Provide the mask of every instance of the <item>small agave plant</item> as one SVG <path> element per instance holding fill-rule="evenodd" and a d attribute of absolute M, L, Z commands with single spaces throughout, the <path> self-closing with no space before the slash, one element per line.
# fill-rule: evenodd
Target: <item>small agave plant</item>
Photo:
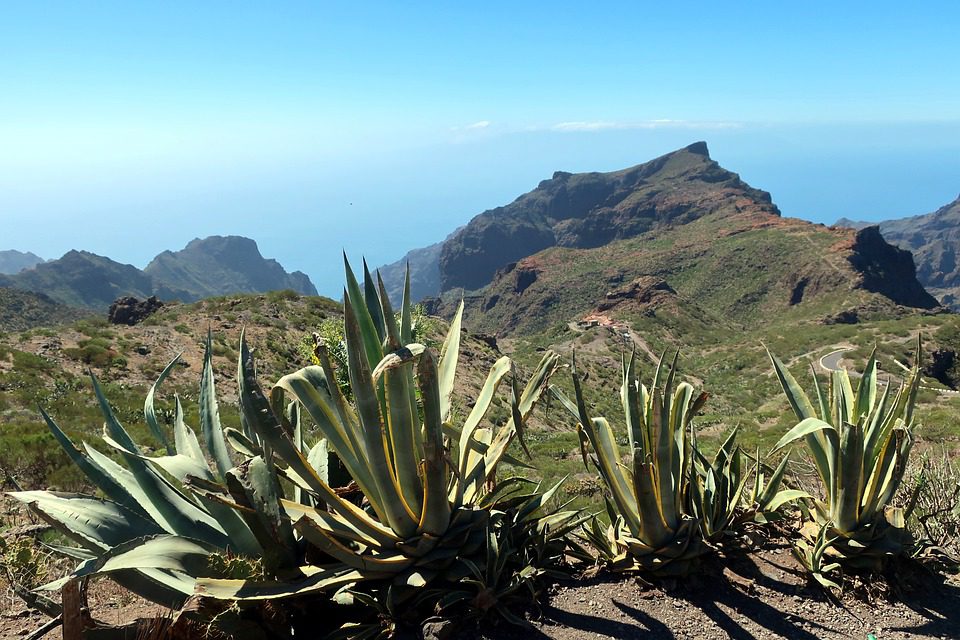
<path fill-rule="evenodd" d="M 423 594 L 444 592 L 443 609 L 465 604 L 484 611 L 495 610 L 518 590 L 532 588 L 537 578 L 563 562 L 569 532 L 585 521 L 580 512 L 546 507 L 557 487 L 545 491 L 519 480 L 497 484 L 496 473 L 501 462 L 522 463 L 507 452 L 514 440 L 522 441 L 523 427 L 558 364 L 558 355 L 548 352 L 522 391 L 512 361 L 505 357 L 496 362 L 465 421 L 454 420 L 455 375 L 459 354 L 462 307 L 452 323 L 439 359 L 426 346 L 412 342 L 408 276 L 400 319 L 395 316 L 380 281 L 378 288 L 367 270 L 363 289 L 346 263 L 348 287 L 344 297 L 345 338 L 353 403 L 347 402 L 336 381 L 336 373 L 322 345 L 317 350 L 320 363 L 284 377 L 266 395 L 257 382 L 252 355 L 242 335 L 238 371 L 240 428 L 221 427 L 216 399 L 209 338 L 200 389 L 200 439 L 185 423 L 178 400 L 171 443 L 156 419 L 154 393 L 176 363 L 170 363 L 148 394 L 144 409 L 146 421 L 167 455 L 151 456 L 119 424 L 94 377 L 94 388 L 105 418 L 104 442 L 118 453 L 121 464 L 86 444 L 81 451 L 44 412 L 49 429 L 104 497 L 39 491 L 12 493 L 78 544 L 58 550 L 82 561 L 68 577 L 46 586 L 50 590 L 73 578 L 105 572 L 149 600 L 174 607 L 194 595 L 226 601 L 255 601 L 316 595 L 375 605 L 377 609 L 402 618 L 401 604 L 421 601 Z M 500 384 L 509 379 L 511 418 L 497 427 L 486 420 Z M 352 500 L 333 480 L 333 464 L 342 465 L 363 497 Z M 257 569 L 240 578 L 223 570 L 222 556 L 246 558 Z M 363 626 L 346 630 L 352 636 L 377 635 Z"/>
<path fill-rule="evenodd" d="M 794 489 L 780 489 L 790 459 L 785 455 L 767 480 L 758 449 L 753 467 L 750 471 L 746 471 L 747 456 L 737 443 L 738 428 L 734 428 L 724 441 L 712 460 L 707 459 L 701 452 L 695 432 L 691 430 L 691 449 L 694 460 L 694 473 L 690 483 L 690 506 L 692 515 L 698 520 L 703 539 L 709 543 L 720 543 L 726 537 L 735 533 L 747 522 L 763 524 L 780 518 L 779 510 L 788 503 L 809 496 L 806 492 Z"/>
<path fill-rule="evenodd" d="M 855 388 L 846 370 L 833 371 L 827 389 L 823 389 L 814 371 L 815 405 L 781 361 L 774 354 L 770 357 L 785 394 L 799 421 L 776 445 L 777 450 L 803 440 L 812 457 L 824 491 L 823 500 L 813 500 L 813 509 L 801 530 L 804 538 L 798 542 L 797 554 L 820 583 L 829 587 L 839 586 L 826 575 L 844 565 L 855 568 L 876 569 L 887 559 L 902 554 L 909 537 L 904 525 L 909 514 L 891 503 L 903 479 L 916 427 L 914 409 L 920 384 L 920 346 L 918 342 L 917 361 L 895 393 L 891 383 L 881 386 L 875 352 L 871 356 Z"/>
<path fill-rule="evenodd" d="M 585 537 L 598 551 L 601 559 L 615 570 L 639 570 L 661 575 L 682 575 L 689 572 L 698 558 L 748 519 L 763 522 L 785 503 L 806 494 L 779 488 L 788 462 L 784 459 L 766 483 L 759 460 L 753 469 L 754 483 L 749 485 L 744 453 L 736 443 L 737 429 L 732 431 L 711 461 L 701 453 L 691 422 L 707 400 L 707 393 L 696 394 L 691 384 L 675 380 L 678 353 L 668 368 L 661 357 L 649 388 L 641 383 L 636 373 L 635 353 L 623 363 L 621 398 L 626 420 L 628 446 L 625 464 L 613 430 L 606 418 L 589 416 L 574 362 L 573 380 L 576 396 L 575 404 L 554 386 L 553 392 L 577 420 L 584 463 L 597 469 L 607 489 L 606 503 L 611 525 L 604 531 L 596 518 L 584 530 Z"/>
<path fill-rule="evenodd" d="M 696 396 L 692 386 L 685 382 L 675 383 L 675 363 L 667 369 L 661 357 L 649 390 L 635 375 L 635 353 L 624 362 L 621 395 L 627 426 L 629 464 L 625 464 L 612 427 L 606 418 L 589 416 L 574 362 L 573 374 L 576 402 L 572 402 L 555 387 L 554 394 L 577 420 L 584 463 L 596 468 L 609 492 L 606 499 L 611 525 L 604 532 L 596 519 L 585 529 L 586 538 L 598 549 L 602 560 L 616 570 L 637 569 L 665 575 L 680 575 L 688 572 L 694 560 L 705 552 L 697 520 L 689 509 L 688 496 L 692 468 L 688 436 L 691 420 L 706 400 L 706 393 Z"/>

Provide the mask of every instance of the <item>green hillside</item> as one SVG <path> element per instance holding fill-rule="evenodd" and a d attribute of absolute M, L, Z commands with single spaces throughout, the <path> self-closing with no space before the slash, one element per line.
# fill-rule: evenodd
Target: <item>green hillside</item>
<path fill-rule="evenodd" d="M 52 327 L 69 323 L 91 314 L 86 310 L 61 304 L 42 294 L 4 287 L 0 287 L 0 332 L 21 331 L 36 327 Z"/>

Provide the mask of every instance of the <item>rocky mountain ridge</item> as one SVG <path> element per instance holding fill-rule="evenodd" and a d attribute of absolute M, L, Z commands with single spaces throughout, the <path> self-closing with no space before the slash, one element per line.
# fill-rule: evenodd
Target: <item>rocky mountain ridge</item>
<path fill-rule="evenodd" d="M 214 296 L 238 293 L 255 293 L 276 290 L 290 289 L 304 295 L 317 295 L 317 291 L 307 275 L 299 271 L 287 273 L 277 260 L 263 258 L 255 240 L 238 236 L 212 236 L 202 239 L 194 239 L 179 251 L 164 251 L 153 259 L 143 271 L 159 284 L 157 292 L 160 297 L 178 297 L 186 302 Z"/>
<path fill-rule="evenodd" d="M 704 215 L 747 212 L 776 216 L 780 214 L 769 193 L 753 188 L 711 159 L 705 142 L 699 142 L 633 167 L 613 172 L 572 173 L 560 171 L 511 203 L 483 212 L 452 234 L 442 243 L 408 254 L 412 272 L 431 274 L 414 291 L 414 297 L 433 295 L 455 288 L 476 290 L 491 282 L 498 269 L 552 246 L 586 248 L 597 247 L 613 241 L 640 235 L 655 229 L 684 224 Z M 402 271 L 396 263 L 382 269 L 388 289 L 399 289 L 402 283 Z"/>
<path fill-rule="evenodd" d="M 917 280 L 911 253 L 886 243 L 874 226 L 859 230 L 824 226 L 754 210 L 737 213 L 715 212 L 686 223 L 591 248 L 551 247 L 501 268 L 488 286 L 466 297 L 469 321 L 477 330 L 505 337 L 529 335 L 574 322 L 644 326 L 660 331 L 666 328 L 676 333 L 708 334 L 716 330 L 739 331 L 774 318 L 830 324 L 842 310 L 852 319 L 939 311 L 943 309 Z M 448 317 L 461 299 L 456 290 L 430 302 L 429 308 Z"/>
<path fill-rule="evenodd" d="M 0 333 L 6 332 L 21 331 L 40 326 L 49 327 L 59 326 L 72 322 L 89 315 L 90 312 L 56 302 L 47 295 L 4 287 L 0 287 Z"/>
<path fill-rule="evenodd" d="M 634 167 L 614 172 L 573 174 L 559 171 L 532 191 L 519 197 L 511 204 L 481 213 L 444 244 L 440 255 L 441 291 L 459 287 L 471 290 L 483 286 L 505 265 L 552 246 L 584 248 L 598 247 L 612 241 L 637 236 L 661 227 L 684 224 L 702 216 L 720 212 L 752 211 L 780 215 L 768 193 L 754 189 L 710 158 L 706 143 L 699 142 Z"/>

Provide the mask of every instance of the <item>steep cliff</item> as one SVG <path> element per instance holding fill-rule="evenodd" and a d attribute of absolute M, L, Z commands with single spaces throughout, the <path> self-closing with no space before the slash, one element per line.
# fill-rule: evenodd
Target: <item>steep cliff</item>
<path fill-rule="evenodd" d="M 717 211 L 684 224 L 658 228 L 644 234 L 591 248 L 551 247 L 500 269 L 490 284 L 467 298 L 469 323 L 473 329 L 500 336 L 529 335 L 574 323 L 626 322 L 632 325 L 665 327 L 676 335 L 740 332 L 773 322 L 832 323 L 840 312 L 854 319 L 885 318 L 937 309 L 938 305 L 917 280 L 911 255 L 886 243 L 874 227 L 858 231 L 845 228 L 830 228 L 800 220 L 755 212 L 730 213 Z M 436 307 L 442 314 L 450 315 L 459 298 L 449 295 Z"/>
<path fill-rule="evenodd" d="M 880 223 L 880 230 L 886 240 L 913 253 L 917 268 L 917 276 L 931 294 L 947 305 L 960 311 L 960 264 L 957 259 L 960 248 L 960 196 L 952 202 L 929 214 L 888 221 Z"/>
<path fill-rule="evenodd" d="M 439 259 L 443 243 L 439 242 L 429 246 L 409 251 L 403 258 L 395 262 L 378 268 L 390 299 L 399 302 L 402 298 L 406 271 L 409 264 L 410 276 L 411 300 L 418 301 L 425 297 L 436 295 L 440 289 L 440 282 Z"/>
<path fill-rule="evenodd" d="M 870 226 L 857 230 L 847 258 L 858 274 L 861 280 L 859 286 L 866 290 L 878 293 L 901 305 L 931 310 L 939 305 L 938 301 L 919 284 L 913 256 L 910 251 L 893 246 L 885 240 L 878 226 Z"/>

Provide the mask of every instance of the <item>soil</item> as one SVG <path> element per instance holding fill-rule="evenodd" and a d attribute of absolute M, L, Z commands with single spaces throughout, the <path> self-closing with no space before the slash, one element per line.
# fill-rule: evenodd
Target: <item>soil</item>
<path fill-rule="evenodd" d="M 866 640 L 872 634 L 879 640 L 914 638 L 960 639 L 960 585 L 943 583 L 942 579 L 919 568 L 911 570 L 907 586 L 898 594 L 882 594 L 877 586 L 872 598 L 865 587 L 849 591 L 834 601 L 820 588 L 811 584 L 787 546 L 771 546 L 757 553 L 722 556 L 706 562 L 698 573 L 682 580 L 651 585 L 637 579 L 603 575 L 552 586 L 548 601 L 529 629 L 503 628 L 480 635 L 490 640 L 594 640 L 599 638 L 659 640 L 676 639 L 717 639 L 788 638 L 792 640 L 824 640 L 855 639 Z M 459 635 L 464 638 L 477 637 L 473 634 Z"/>
<path fill-rule="evenodd" d="M 910 638 L 960 639 L 960 585 L 944 582 L 941 577 L 916 566 L 897 572 L 898 592 L 894 594 L 877 583 L 850 588 L 838 599 L 831 598 L 824 590 L 810 583 L 786 545 L 769 544 L 761 551 L 723 555 L 707 560 L 696 574 L 684 579 L 650 584 L 639 578 L 602 574 L 552 585 L 545 603 L 527 614 L 531 625 L 522 628 L 506 624 L 459 631 L 450 638 L 503 640 L 670 639 L 770 639 L 813 640 L 868 639 L 870 633 L 878 640 L 896 640 Z M 108 580 L 98 581 L 90 591 L 90 606 L 97 620 L 114 625 L 165 613 L 161 608 L 130 596 Z M 0 638 L 23 638 L 49 620 L 8 597 L 0 606 Z M 49 640 L 61 640 L 59 628 L 43 636 Z"/>
<path fill-rule="evenodd" d="M 92 583 L 89 589 L 88 604 L 95 620 L 108 625 L 122 625 L 136 620 L 166 615 L 170 610 L 137 597 L 108 579 L 99 579 Z M 24 603 L 8 592 L 0 604 L 0 640 L 25 638 L 52 619 L 36 610 L 28 609 Z M 44 635 L 42 640 L 62 640 L 61 628 L 57 626 Z M 50 594 L 58 600 L 55 594 Z"/>

